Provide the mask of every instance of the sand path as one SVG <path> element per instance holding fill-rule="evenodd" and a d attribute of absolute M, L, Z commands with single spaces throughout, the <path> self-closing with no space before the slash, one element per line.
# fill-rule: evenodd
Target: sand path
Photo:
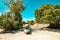
<path fill-rule="evenodd" d="M 0 34 L 0 40 L 60 40 L 60 33 L 56 32 L 46 31 L 40 30 L 42 31 L 36 31 L 31 34 L 32 35 L 27 35 L 23 33 L 25 32 L 20 32 L 13 34 L 9 33 L 5 34 Z"/>

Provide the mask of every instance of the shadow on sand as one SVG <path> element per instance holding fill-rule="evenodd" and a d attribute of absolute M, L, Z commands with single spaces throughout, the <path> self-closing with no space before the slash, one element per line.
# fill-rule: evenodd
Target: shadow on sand
<path fill-rule="evenodd" d="M 49 31 L 56 32 L 60 33 L 60 29 L 56 29 L 46 28 L 39 29 L 35 28 L 31 28 L 29 35 L 30 34 L 31 36 L 32 32 L 41 31 L 41 30 L 45 31 Z M 19 29 L 21 30 L 11 31 L 4 31 L 0 32 L 0 34 L 4 34 L 9 33 L 14 34 L 20 32 L 24 32 L 24 29 Z"/>
<path fill-rule="evenodd" d="M 56 29 L 46 28 L 42 28 L 41 30 L 47 31 L 45 30 L 49 31 L 56 32 L 60 33 L 60 29 Z"/>

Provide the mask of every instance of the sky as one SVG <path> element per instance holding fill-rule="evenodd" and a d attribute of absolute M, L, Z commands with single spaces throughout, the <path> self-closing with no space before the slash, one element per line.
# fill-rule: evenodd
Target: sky
<path fill-rule="evenodd" d="M 27 21 L 28 20 L 34 20 L 35 19 L 34 14 L 35 10 L 39 8 L 41 5 L 46 4 L 56 4 L 60 5 L 60 0 L 24 0 L 24 3 L 23 4 L 27 6 L 23 12 L 21 13 L 23 18 L 23 20 Z M 1 15 L 4 11 L 5 12 L 9 11 L 8 7 L 5 5 L 0 1 L 0 13 Z"/>

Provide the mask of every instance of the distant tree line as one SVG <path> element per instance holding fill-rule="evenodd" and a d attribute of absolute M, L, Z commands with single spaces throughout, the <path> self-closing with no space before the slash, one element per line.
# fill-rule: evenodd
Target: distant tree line
<path fill-rule="evenodd" d="M 39 8 L 35 10 L 35 19 L 36 23 L 45 23 L 46 24 L 47 23 L 51 25 L 48 27 L 52 28 L 56 28 L 60 29 L 60 5 L 47 4 L 45 4 L 43 5 Z"/>
<path fill-rule="evenodd" d="M 34 25 L 35 24 L 34 20 L 26 21 L 29 23 L 27 24 Z"/>

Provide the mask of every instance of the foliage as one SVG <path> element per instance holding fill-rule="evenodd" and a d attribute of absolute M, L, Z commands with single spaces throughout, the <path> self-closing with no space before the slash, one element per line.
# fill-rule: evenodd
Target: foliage
<path fill-rule="evenodd" d="M 35 19 L 37 23 L 48 23 L 52 25 L 49 25 L 53 27 L 53 28 L 60 28 L 60 5 L 56 5 L 48 4 L 44 4 L 46 5 L 42 5 L 39 9 L 35 10 Z M 54 27 L 52 26 L 54 25 Z"/>
<path fill-rule="evenodd" d="M 22 12 L 25 8 L 20 0 L 16 0 L 16 2 L 13 0 L 11 1 L 10 12 L 11 12 L 15 14 L 15 20 L 19 22 L 20 26 L 22 25 L 22 19 L 21 10 Z"/>
<path fill-rule="evenodd" d="M 4 2 L 9 4 L 4 4 L 9 6 L 9 10 L 10 10 L 10 12 L 8 12 L 1 15 L 0 17 L 0 28 L 4 28 L 5 30 L 17 30 L 17 29 L 20 29 L 22 27 L 22 15 L 21 15 L 21 12 L 25 9 L 25 6 L 23 4 L 21 0 L 15 0 L 15 1 L 14 0 L 6 0 L 6 2 Z M 16 1 L 16 2 L 15 2 Z"/>
<path fill-rule="evenodd" d="M 15 16 L 10 15 L 12 14 L 7 13 L 2 16 L 1 14 L 0 18 L 1 22 L 0 20 L 0 28 L 2 28 L 6 30 L 6 31 L 9 30 L 16 30 L 20 29 L 20 25 L 18 20 L 17 22 L 15 19 Z M 8 14 L 9 14 L 9 15 L 8 16 Z"/>
<path fill-rule="evenodd" d="M 29 23 L 27 24 L 34 25 L 34 21 L 32 20 L 27 22 Z"/>

